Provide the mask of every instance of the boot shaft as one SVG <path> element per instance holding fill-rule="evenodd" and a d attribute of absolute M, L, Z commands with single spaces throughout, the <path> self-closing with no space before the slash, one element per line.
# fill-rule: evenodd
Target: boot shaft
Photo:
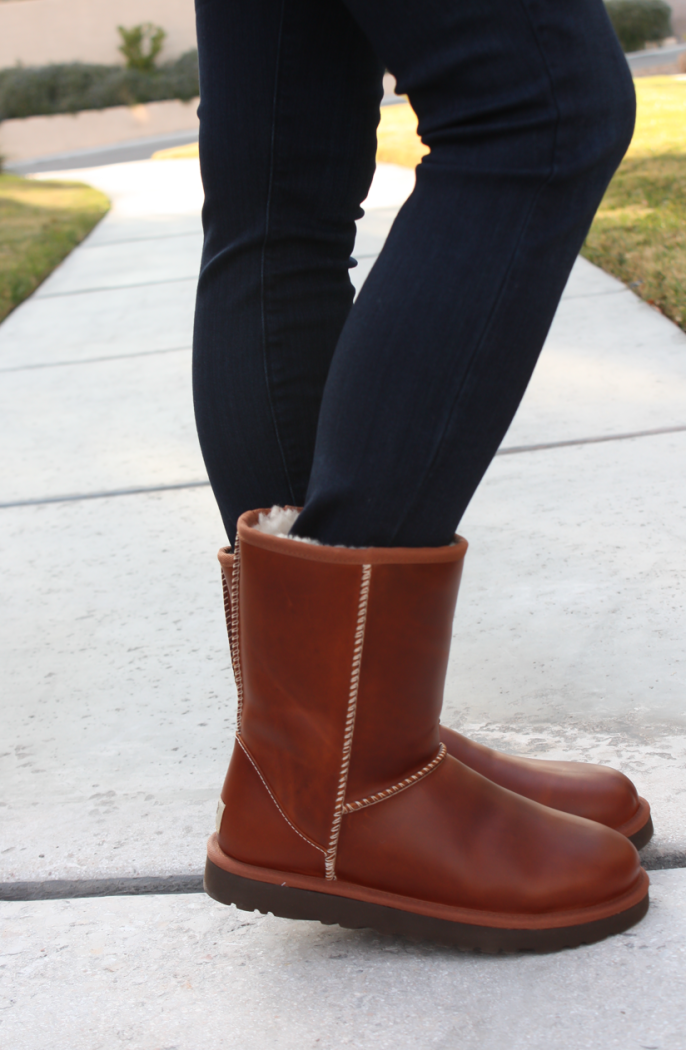
<path fill-rule="evenodd" d="M 326 548 L 256 531 L 258 511 L 241 517 L 233 566 L 228 552 L 220 552 L 230 613 L 232 653 L 239 697 L 238 752 L 227 779 L 237 791 L 237 767 L 261 778 L 289 823 L 303 838 L 333 857 L 341 816 L 407 786 L 443 758 L 438 729 L 457 593 L 467 544 L 459 538 L 451 547 L 425 550 Z"/>

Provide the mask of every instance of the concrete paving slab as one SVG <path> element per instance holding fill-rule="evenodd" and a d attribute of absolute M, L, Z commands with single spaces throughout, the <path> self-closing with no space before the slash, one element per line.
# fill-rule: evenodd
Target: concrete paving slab
<path fill-rule="evenodd" d="M 3 640 L 2 768 L 4 789 L 0 807 L 0 882 L 199 871 L 232 744 L 236 702 L 221 606 L 221 584 L 215 553 L 226 538 L 209 488 L 78 503 L 56 504 L 2 511 L 2 567 L 4 598 L 0 606 L 0 635 Z"/>
<path fill-rule="evenodd" d="M 113 200 L 117 215 L 123 219 L 140 218 L 147 222 L 156 216 L 199 216 L 202 207 L 203 193 L 198 161 L 194 159 L 158 160 L 151 159 L 93 167 L 84 167 L 66 172 L 57 171 L 40 173 L 34 177 L 44 180 L 58 179 L 62 181 L 83 181 L 100 189 Z"/>
<path fill-rule="evenodd" d="M 413 190 L 415 183 L 415 170 L 392 164 L 379 164 L 376 168 L 368 196 L 361 204 L 364 211 L 393 208 L 398 210 Z"/>
<path fill-rule="evenodd" d="M 483 632 L 501 636 L 489 660 L 495 676 L 498 665 L 518 664 L 529 680 L 529 697 L 539 696 L 538 717 L 560 716 L 571 699 L 566 685 L 573 679 L 580 697 L 573 705 L 579 715 L 619 716 L 632 710 L 655 721 L 686 719 L 685 605 L 681 587 L 686 574 L 686 495 L 679 483 L 686 454 L 686 433 L 590 446 L 575 446 L 495 459 L 459 527 L 470 540 L 461 595 L 462 604 L 477 603 Z M 465 710 L 504 716 L 516 702 L 503 673 L 498 684 L 478 699 L 470 699 Z M 548 656 L 540 663 L 535 654 L 543 646 Z M 461 662 L 472 659 L 467 651 Z"/>
<path fill-rule="evenodd" d="M 577 259 L 544 348 L 522 404 L 504 440 L 504 448 L 624 433 L 670 426 L 686 426 L 686 334 L 623 285 L 582 258 Z M 349 274 L 358 292 L 378 256 L 374 252 L 390 215 L 388 209 L 375 228 L 376 213 L 365 216 L 361 243 L 366 252 L 357 254 L 358 264 Z"/>
<path fill-rule="evenodd" d="M 19 306 L 0 326 L 0 371 L 58 366 L 77 361 L 90 362 L 94 359 L 191 348 L 196 279 L 187 280 L 44 299 L 32 297 Z M 59 413 L 59 401 L 54 410 Z"/>
<path fill-rule="evenodd" d="M 3 710 L 4 778 L 8 793 L 0 860 L 0 882 L 199 873 L 232 743 L 235 703 L 214 554 L 224 535 L 208 489 L 4 511 L 5 637 L 11 642 L 3 661 L 11 703 Z M 646 854 L 649 864 L 686 863 L 686 665 L 683 648 L 686 623 L 681 583 L 686 575 L 686 502 L 672 482 L 686 450 L 686 434 L 504 457 L 494 462 L 461 527 L 471 544 L 458 605 L 443 721 L 510 752 L 605 762 L 627 771 L 654 806 L 656 837 Z"/>
<path fill-rule="evenodd" d="M 627 432 L 669 426 L 686 425 L 686 334 L 615 280 L 581 258 L 576 261 L 568 287 L 574 292 L 563 298 L 527 393 L 503 443 L 505 447 Z M 594 292 L 593 288 L 607 289 L 606 293 Z"/>
<path fill-rule="evenodd" d="M 202 232 L 200 212 L 194 210 L 186 214 L 160 214 L 128 216 L 111 211 L 94 229 L 81 246 L 92 247 L 113 243 L 134 243 L 142 240 L 163 238 Z"/>
<path fill-rule="evenodd" d="M 571 272 L 562 297 L 574 299 L 590 296 L 621 295 L 633 297 L 633 294 L 627 286 L 608 273 L 579 257 Z"/>
<path fill-rule="evenodd" d="M 357 265 L 349 271 L 351 281 L 357 294 L 367 278 L 378 255 L 360 255 L 356 255 Z"/>
<path fill-rule="evenodd" d="M 505 751 L 605 762 L 625 770 L 655 807 L 656 838 L 648 853 L 656 864 L 666 855 L 686 857 L 686 607 L 683 591 L 686 569 L 686 496 L 680 483 L 686 454 L 686 433 L 590 446 L 581 446 L 496 458 L 459 527 L 470 542 L 458 604 L 443 720 Z"/>
<path fill-rule="evenodd" d="M 358 931 L 259 916 L 219 905 L 200 895 L 0 904 L 5 972 L 0 1028 L 5 1045 L 16 1050 L 107 1050 L 120 1046 L 138 1050 L 335 1050 L 344 1045 L 373 1050 L 412 1050 L 431 1046 L 445 1050 L 601 1050 L 682 1050 L 686 1042 L 686 870 L 654 873 L 649 914 L 635 929 L 597 944 L 551 955 L 485 956 Z"/>
<path fill-rule="evenodd" d="M 0 389 L 0 443 L 4 449 L 0 471 L 0 503 L 78 493 L 204 480 L 206 473 L 197 440 L 192 403 L 190 350 L 143 356 L 5 373 Z"/>
<path fill-rule="evenodd" d="M 384 244 L 398 211 L 398 205 L 383 207 L 378 207 L 371 209 L 365 206 L 365 215 L 357 223 L 357 233 L 353 255 L 357 258 L 367 255 L 378 255 Z"/>
<path fill-rule="evenodd" d="M 36 299 L 121 286 L 131 287 L 138 284 L 185 279 L 197 281 L 202 247 L 202 230 L 155 238 L 87 243 L 77 252 L 71 254 L 35 292 Z"/>

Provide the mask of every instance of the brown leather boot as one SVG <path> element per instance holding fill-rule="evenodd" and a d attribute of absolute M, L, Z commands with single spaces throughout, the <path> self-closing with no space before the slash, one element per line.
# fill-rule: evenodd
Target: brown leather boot
<path fill-rule="evenodd" d="M 439 717 L 455 605 L 466 541 L 435 549 L 372 548 L 359 550 L 318 546 L 255 530 L 259 511 L 241 516 L 231 582 L 231 639 L 239 702 L 237 739 L 218 810 L 218 833 L 210 839 L 205 884 L 211 897 L 239 908 L 418 937 L 487 950 L 549 949 L 591 942 L 635 924 L 648 908 L 648 879 L 633 845 L 622 835 L 597 823 L 550 809 L 497 785 L 448 755 L 439 737 Z"/>
<path fill-rule="evenodd" d="M 649 803 L 639 795 L 632 781 L 622 773 L 609 767 L 588 763 L 534 759 L 508 755 L 477 743 L 441 724 L 439 731 L 440 738 L 448 753 L 496 784 L 557 810 L 594 820 L 623 834 L 640 850 L 652 838 L 653 829 Z M 233 555 L 229 547 L 219 551 L 222 574 L 227 629 L 230 637 L 231 604 L 231 577 L 233 565 Z"/>
<path fill-rule="evenodd" d="M 654 832 L 649 803 L 639 795 L 632 781 L 622 773 L 609 767 L 588 763 L 534 759 L 508 755 L 472 741 L 456 731 L 440 725 L 440 737 L 449 753 L 473 769 L 502 786 L 552 808 L 593 820 L 623 833 L 639 850 L 649 842 Z"/>

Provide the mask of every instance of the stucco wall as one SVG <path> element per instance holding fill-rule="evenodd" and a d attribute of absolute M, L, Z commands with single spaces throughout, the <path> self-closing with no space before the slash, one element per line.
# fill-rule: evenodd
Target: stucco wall
<path fill-rule="evenodd" d="M 15 119 L 0 122 L 0 154 L 9 162 L 27 160 L 47 155 L 111 145 L 181 131 L 194 130 L 198 128 L 197 110 L 199 98 L 186 103 L 176 100 L 169 100 L 130 107 L 115 107 L 102 110 Z"/>
<path fill-rule="evenodd" d="M 196 46 L 193 0 L 1 0 L 0 5 L 0 69 L 20 62 L 25 65 L 41 65 L 53 62 L 81 61 L 110 64 L 124 61 L 117 50 L 120 40 L 116 27 L 120 24 L 128 27 L 144 22 L 151 22 L 161 26 L 169 33 L 160 59 L 173 58 Z"/>
<path fill-rule="evenodd" d="M 681 39 L 686 33 L 686 0 L 671 0 L 670 6 L 672 7 L 672 26 L 675 34 Z"/>
<path fill-rule="evenodd" d="M 115 26 L 122 24 L 127 27 L 147 21 L 160 25 L 169 33 L 161 59 L 174 58 L 196 45 L 193 0 L 0 0 L 0 69 L 20 62 L 26 65 L 42 65 L 50 62 L 77 61 L 112 63 L 123 61 L 117 49 L 120 42 Z M 673 28 L 678 37 L 686 37 L 686 0 L 671 0 Z"/>

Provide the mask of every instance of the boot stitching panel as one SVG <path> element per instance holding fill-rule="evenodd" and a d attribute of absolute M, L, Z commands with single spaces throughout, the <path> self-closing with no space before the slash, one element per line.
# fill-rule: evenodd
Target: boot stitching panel
<path fill-rule="evenodd" d="M 334 813 L 325 865 L 327 880 L 336 880 L 335 872 L 336 856 L 341 823 L 345 808 L 345 799 L 351 755 L 359 686 L 372 571 L 372 565 L 362 565 L 357 619 L 350 679 L 348 706 L 343 743 L 339 780 Z"/>
<path fill-rule="evenodd" d="M 384 801 L 413 786 L 436 769 L 445 758 L 447 754 L 447 749 L 442 742 L 435 758 L 421 769 L 398 783 L 380 792 L 356 801 L 347 803 L 343 807 L 343 815 L 349 814 Z"/>
<path fill-rule="evenodd" d="M 323 854 L 327 855 L 327 850 L 315 842 L 306 835 L 294 824 L 283 810 L 253 756 L 238 733 L 236 733 L 236 740 L 248 760 L 252 766 L 279 813 L 282 818 L 295 833 L 309 845 Z"/>
<path fill-rule="evenodd" d="M 229 633 L 232 663 L 237 693 L 237 733 L 241 733 L 241 728 L 244 697 L 244 689 L 240 653 L 239 593 L 240 583 L 241 551 L 239 539 L 236 535 L 231 581 L 229 609 L 230 613 L 230 626 Z M 228 596 L 225 594 L 225 603 Z"/>

